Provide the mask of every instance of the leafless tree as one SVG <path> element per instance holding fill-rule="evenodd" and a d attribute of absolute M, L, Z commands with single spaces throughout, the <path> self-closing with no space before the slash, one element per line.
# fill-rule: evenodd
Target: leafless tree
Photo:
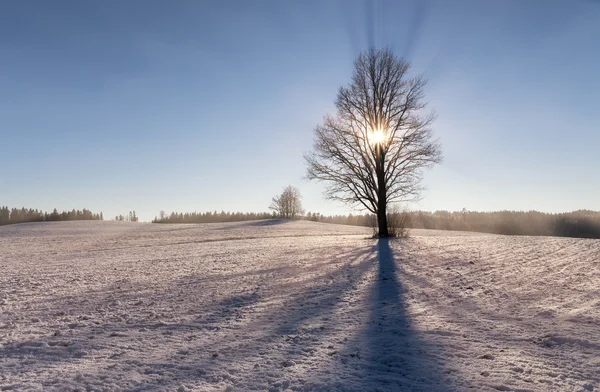
<path fill-rule="evenodd" d="M 304 156 L 308 166 L 307 179 L 323 181 L 327 184 L 326 197 L 360 206 L 377 215 L 380 238 L 389 236 L 386 212 L 388 203 L 413 201 L 420 195 L 423 169 L 441 162 L 441 148 L 434 136 L 431 126 L 435 118 L 435 112 L 425 112 L 426 103 L 423 99 L 423 91 L 426 81 L 420 76 L 408 76 L 409 63 L 397 57 L 389 50 L 370 49 L 360 55 L 356 61 L 352 81 L 348 86 L 340 88 L 336 100 L 337 116 L 325 116 L 323 123 L 315 128 L 314 151 Z"/>
<path fill-rule="evenodd" d="M 273 198 L 269 208 L 275 211 L 281 218 L 294 219 L 299 215 L 303 214 L 301 202 L 301 196 L 298 189 L 290 185 L 286 187 L 280 195 Z"/>

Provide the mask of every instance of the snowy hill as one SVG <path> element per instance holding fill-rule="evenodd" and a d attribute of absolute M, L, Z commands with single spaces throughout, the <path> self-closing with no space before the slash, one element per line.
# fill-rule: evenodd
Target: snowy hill
<path fill-rule="evenodd" d="M 24 224 L 0 228 L 0 389 L 20 391 L 86 390 L 221 391 L 225 390 L 360 391 L 591 391 L 600 389 L 600 240 L 535 237 L 514 237 L 455 232 L 413 231 L 411 238 L 399 242 L 368 239 L 369 229 L 307 222 L 255 221 L 223 224 L 169 225 L 111 222 L 67 222 Z"/>

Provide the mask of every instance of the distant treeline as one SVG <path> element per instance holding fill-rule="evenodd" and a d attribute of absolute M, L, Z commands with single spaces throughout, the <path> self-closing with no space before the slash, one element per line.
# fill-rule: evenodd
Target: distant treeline
<path fill-rule="evenodd" d="M 122 214 L 115 216 L 114 220 L 117 221 L 139 222 L 139 218 L 137 216 L 135 211 L 129 211 L 129 214 L 124 216 Z"/>
<path fill-rule="evenodd" d="M 553 236 L 587 238 L 600 238 L 600 212 L 585 210 L 566 213 L 553 214 L 534 211 L 513 211 L 479 212 L 463 210 L 458 212 L 438 211 L 433 212 L 419 211 L 402 212 L 409 215 L 409 228 L 467 231 L 512 235 Z M 160 216 L 154 218 L 153 223 L 206 223 L 229 222 L 276 218 L 275 214 L 269 213 L 214 212 L 172 213 L 168 215 L 162 210 Z M 372 214 L 326 215 L 309 212 L 298 219 L 327 223 L 371 227 L 376 221 Z"/>
<path fill-rule="evenodd" d="M 600 238 L 600 212 L 586 210 L 582 210 L 566 213 L 555 214 L 532 211 L 525 212 L 517 211 L 482 212 L 463 211 L 459 212 L 440 211 L 433 213 L 416 212 L 411 215 L 412 227 L 451 230 L 462 230 L 511 235 L 533 235 L 588 238 Z"/>
<path fill-rule="evenodd" d="M 0 225 L 4 225 L 11 224 L 29 222 L 56 221 L 85 220 L 103 220 L 103 213 L 96 214 L 86 209 L 80 210 L 65 211 L 59 212 L 55 209 L 50 213 L 35 209 L 17 208 L 10 209 L 6 206 L 0 208 Z"/>
<path fill-rule="evenodd" d="M 152 223 L 209 223 L 230 222 L 265 219 L 272 219 L 277 217 L 275 213 L 263 212 L 265 213 L 253 213 L 229 212 L 221 211 L 220 213 L 216 211 L 212 212 L 211 211 L 202 213 L 195 212 L 191 213 L 182 213 L 172 212 L 169 216 L 163 211 L 161 211 L 160 215 L 152 220 Z"/>
<path fill-rule="evenodd" d="M 585 210 L 581 210 L 573 212 L 554 214 L 535 211 L 513 211 L 477 212 L 464 210 L 459 212 L 439 211 L 434 212 L 416 211 L 404 212 L 409 215 L 409 227 L 414 228 L 446 230 L 469 231 L 510 235 L 552 236 L 587 238 L 600 238 L 600 212 Z M 373 215 L 326 216 L 316 213 L 308 213 L 304 219 L 321 222 L 351 225 L 371 226 L 373 221 Z"/>

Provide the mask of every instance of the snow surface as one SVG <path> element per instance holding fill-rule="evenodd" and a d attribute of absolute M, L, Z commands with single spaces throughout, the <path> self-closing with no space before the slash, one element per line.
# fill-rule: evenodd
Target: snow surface
<path fill-rule="evenodd" d="M 239 223 L 192 225 L 159 225 L 113 222 L 67 222 L 24 224 L 0 227 L 0 390 L 163 391 L 236 391 L 240 390 L 345 391 L 600 391 L 600 241 L 543 237 L 518 237 L 416 230 L 408 240 L 368 240 L 368 229 L 306 222 L 258 221 Z"/>

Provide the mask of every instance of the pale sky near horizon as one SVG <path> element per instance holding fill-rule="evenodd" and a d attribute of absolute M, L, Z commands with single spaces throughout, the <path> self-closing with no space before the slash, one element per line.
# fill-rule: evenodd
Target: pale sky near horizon
<path fill-rule="evenodd" d="M 305 210 L 345 214 L 353 209 L 323 200 L 321 185 L 304 181 L 305 165 L 302 155 L 312 147 L 313 129 L 326 113 L 333 113 L 337 89 L 350 81 L 354 58 L 371 45 L 388 48 L 412 62 L 414 72 L 429 78 L 425 96 L 439 116 L 434 129 L 443 146 L 444 163 L 425 173 L 423 201 L 411 207 L 429 210 L 536 210 L 556 212 L 584 209 L 600 210 L 600 74 L 600 2 L 592 0 L 518 1 L 286 1 L 8 1 L 0 2 L 0 167 L 0 205 L 44 209 L 89 209 L 109 217 L 135 210 L 142 220 L 150 220 L 162 210 L 183 212 L 212 210 L 266 211 L 272 197 L 290 183 L 302 191 Z"/>

